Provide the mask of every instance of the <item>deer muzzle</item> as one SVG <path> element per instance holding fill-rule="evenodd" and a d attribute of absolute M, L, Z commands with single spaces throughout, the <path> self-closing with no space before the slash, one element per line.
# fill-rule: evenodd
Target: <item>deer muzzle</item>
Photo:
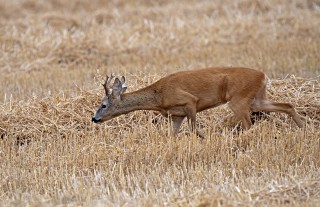
<path fill-rule="evenodd" d="M 92 122 L 97 123 L 101 122 L 101 120 L 99 120 L 94 117 L 92 117 Z"/>

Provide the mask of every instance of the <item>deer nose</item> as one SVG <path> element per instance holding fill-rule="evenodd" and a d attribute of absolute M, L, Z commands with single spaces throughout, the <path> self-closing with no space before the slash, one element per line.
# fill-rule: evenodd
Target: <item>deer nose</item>
<path fill-rule="evenodd" d="M 92 122 L 96 123 L 100 121 L 98 120 L 94 117 L 92 117 Z"/>

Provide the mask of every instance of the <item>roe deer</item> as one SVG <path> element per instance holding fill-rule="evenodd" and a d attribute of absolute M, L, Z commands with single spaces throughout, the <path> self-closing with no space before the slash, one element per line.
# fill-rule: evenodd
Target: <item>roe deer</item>
<path fill-rule="evenodd" d="M 124 114 L 137 110 L 150 110 L 159 111 L 162 115 L 171 117 L 174 136 L 178 133 L 183 120 L 187 117 L 192 131 L 196 132 L 198 136 L 204 137 L 199 131 L 195 130 L 196 120 L 196 113 L 211 108 L 227 103 L 236 116 L 241 120 L 244 129 L 249 129 L 252 124 L 250 117 L 250 111 L 256 112 L 260 111 L 271 112 L 279 112 L 286 113 L 291 116 L 297 125 L 301 128 L 305 126 L 290 103 L 278 103 L 270 101 L 266 99 L 266 77 L 264 73 L 256 70 L 245 68 L 209 68 L 205 69 L 178 72 L 167 76 L 148 86 L 137 91 L 129 93 L 124 93 L 127 89 L 124 75 L 120 80 L 116 78 L 111 89 L 110 83 L 114 76 L 108 77 L 103 85 L 105 90 L 106 95 L 100 107 L 92 118 L 93 122 L 97 123 L 106 121 L 118 116 Z"/>

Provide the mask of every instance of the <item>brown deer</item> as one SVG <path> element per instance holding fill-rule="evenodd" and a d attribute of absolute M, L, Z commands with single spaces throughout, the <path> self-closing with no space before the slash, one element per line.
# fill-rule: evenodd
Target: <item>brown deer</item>
<path fill-rule="evenodd" d="M 137 110 L 150 110 L 159 111 L 162 115 L 171 117 L 172 121 L 173 133 L 177 134 L 184 119 L 187 117 L 192 131 L 196 132 L 198 136 L 204 137 L 199 131 L 195 130 L 196 120 L 196 113 L 211 108 L 227 103 L 236 116 L 241 120 L 244 129 L 249 129 L 252 124 L 250 117 L 250 111 L 255 112 L 261 111 L 270 112 L 281 112 L 290 115 L 301 129 L 304 125 L 291 104 L 287 103 L 278 103 L 267 100 L 266 95 L 266 77 L 264 73 L 256 70 L 245 68 L 208 68 L 204 69 L 178 72 L 167 76 L 148 86 L 137 91 L 129 93 L 125 93 L 127 88 L 124 75 L 120 80 L 116 78 L 111 89 L 110 82 L 114 77 L 107 77 L 105 83 L 103 84 L 106 94 L 100 107 L 91 119 L 94 123 L 100 123 L 121 115 Z"/>

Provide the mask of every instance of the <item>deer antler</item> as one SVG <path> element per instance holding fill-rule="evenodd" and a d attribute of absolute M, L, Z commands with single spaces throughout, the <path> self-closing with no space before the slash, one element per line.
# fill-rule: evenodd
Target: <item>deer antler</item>
<path fill-rule="evenodd" d="M 106 76 L 106 80 L 104 84 L 102 84 L 105 90 L 106 96 L 108 96 L 110 91 L 109 90 L 111 80 L 115 77 L 112 73 L 110 79 L 108 75 Z"/>

